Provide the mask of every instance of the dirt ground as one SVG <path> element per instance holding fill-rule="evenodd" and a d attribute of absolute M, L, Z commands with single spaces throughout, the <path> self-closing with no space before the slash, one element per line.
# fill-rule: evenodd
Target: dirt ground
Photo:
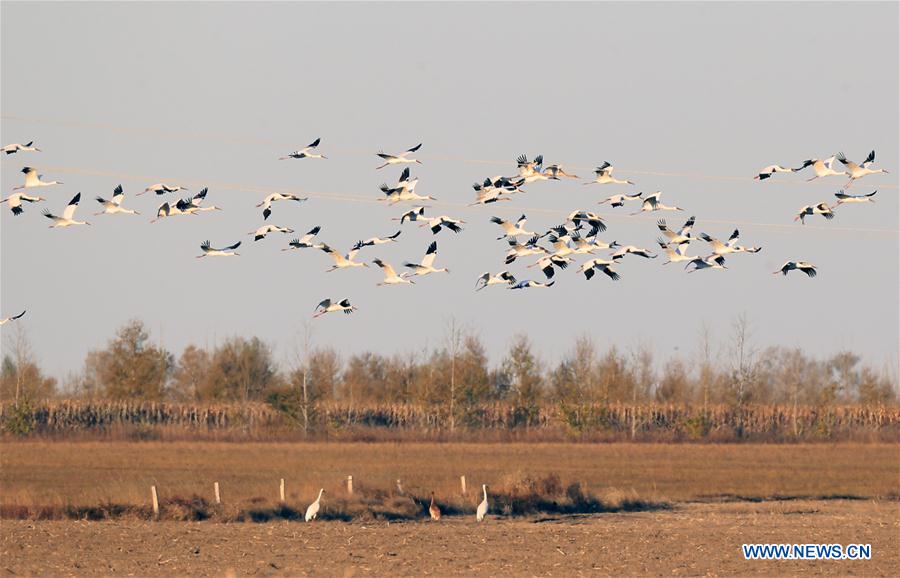
<path fill-rule="evenodd" d="M 480 525 L 468 518 L 399 523 L 284 522 L 264 523 L 158 522 L 2 521 L 1 576 L 90 576 L 455 576 L 794 575 L 897 576 L 900 572 L 900 503 L 880 501 L 796 501 L 746 503 L 682 503 L 667 511 L 526 519 L 490 519 Z M 871 543 L 871 561 L 745 561 L 741 553 L 742 543 Z"/>

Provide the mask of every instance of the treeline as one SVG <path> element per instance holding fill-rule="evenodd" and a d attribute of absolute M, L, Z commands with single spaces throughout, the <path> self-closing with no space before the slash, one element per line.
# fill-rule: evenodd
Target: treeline
<path fill-rule="evenodd" d="M 278 367 L 271 347 L 257 338 L 232 337 L 210 349 L 189 345 L 177 356 L 152 340 L 143 322 L 135 320 L 123 325 L 105 347 L 88 353 L 82 370 L 71 377 L 63 388 L 43 373 L 20 336 L 5 352 L 0 375 L 0 401 L 22 403 L 61 397 L 88 400 L 130 400 L 205 403 L 234 402 L 263 402 L 308 422 L 310 407 L 333 402 L 348 407 L 383 405 L 445 406 L 452 427 L 457 416 L 466 415 L 472 408 L 499 403 L 530 410 L 546 406 L 610 406 L 615 404 L 674 403 L 706 407 L 716 405 L 741 407 L 753 404 L 820 407 L 853 404 L 874 405 L 895 403 L 897 391 L 893 376 L 862 364 L 859 356 L 847 350 L 819 360 L 796 348 L 772 347 L 757 349 L 751 346 L 747 321 L 739 317 L 725 346 L 713 352 L 709 335 L 701 333 L 696 353 L 689 357 L 673 357 L 658 363 L 649 347 L 599 349 L 589 336 L 576 337 L 569 351 L 553 364 L 541 359 L 526 336 L 513 337 L 500 363 L 491 365 L 481 338 L 451 323 L 441 346 L 427 351 L 389 355 L 363 351 L 344 357 L 331 347 L 302 346 L 290 368 Z"/>

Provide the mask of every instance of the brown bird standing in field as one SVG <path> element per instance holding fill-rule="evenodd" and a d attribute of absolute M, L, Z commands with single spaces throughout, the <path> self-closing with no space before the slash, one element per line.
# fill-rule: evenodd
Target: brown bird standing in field
<path fill-rule="evenodd" d="M 435 502 L 434 493 L 433 491 L 431 494 L 431 501 L 430 505 L 428 509 L 431 519 L 436 521 L 441 519 L 441 512 L 439 508 Z"/>

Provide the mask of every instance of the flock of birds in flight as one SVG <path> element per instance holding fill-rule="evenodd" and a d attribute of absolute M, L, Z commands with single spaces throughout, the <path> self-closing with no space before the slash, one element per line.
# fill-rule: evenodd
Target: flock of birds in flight
<path fill-rule="evenodd" d="M 507 242 L 506 266 L 525 256 L 537 259 L 526 268 L 540 268 L 544 280 L 518 279 L 507 270 L 479 275 L 475 287 L 477 291 L 496 285 L 514 290 L 551 288 L 555 283 L 555 272 L 575 264 L 578 256 L 588 256 L 577 269 L 589 281 L 598 272 L 617 282 L 621 277 L 614 267 L 629 255 L 652 260 L 659 256 L 648 248 L 603 241 L 597 236 L 607 229 L 604 218 L 594 212 L 579 210 L 571 212 L 564 222 L 545 231 L 529 231 L 525 214 L 514 221 L 491 217 L 502 233 L 497 239 Z M 737 228 L 724 241 L 703 233 L 694 235 L 695 216 L 691 216 L 677 229 L 670 228 L 665 219 L 659 219 L 657 244 L 669 263 L 684 263 L 688 273 L 708 269 L 726 269 L 726 255 L 760 252 L 761 247 L 740 245 Z M 850 179 L 836 195 L 838 201 L 832 206 L 825 202 L 802 207 L 794 219 L 804 225 L 806 217 L 820 215 L 830 221 L 840 205 L 855 203 L 875 203 L 875 193 L 852 195 L 846 191 L 858 178 L 889 171 L 874 168 L 875 150 L 860 164 L 847 159 L 842 153 L 826 159 L 807 159 L 797 169 L 774 164 L 761 169 L 754 178 L 763 181 L 778 173 L 794 173 L 810 167 L 814 174 L 809 180 L 833 176 L 845 176 Z M 523 154 L 516 159 L 517 171 L 513 176 L 493 176 L 473 185 L 476 197 L 469 207 L 508 201 L 526 192 L 522 187 L 541 180 L 580 179 L 558 164 L 544 165 L 542 154 L 530 160 Z M 370 266 L 368 262 L 355 259 L 363 248 L 398 242 L 402 229 L 389 236 L 360 240 L 345 254 L 316 239 L 322 228 L 317 226 L 290 241 L 284 250 L 319 249 L 334 261 L 330 271 Z M 381 184 L 382 200 L 388 204 L 425 202 L 436 198 L 416 193 L 418 178 L 411 176 L 410 165 L 421 164 L 414 156 L 422 143 L 397 154 L 376 153 L 383 163 L 375 169 L 405 165 L 395 185 Z M 420 262 L 404 262 L 400 274 L 388 261 L 376 257 L 370 262 L 382 269 L 384 277 L 378 286 L 415 284 L 415 279 L 438 273 L 450 273 L 447 268 L 434 266 L 438 255 L 438 242 L 430 242 Z M 24 181 L 4 200 L 14 216 L 22 215 L 26 205 L 47 200 L 29 191 L 64 183 L 44 180 L 34 167 L 24 167 Z M 457 234 L 466 222 L 446 215 L 426 215 L 427 205 L 416 205 L 393 219 L 402 225 L 413 221 L 437 235 L 446 229 Z M 632 202 L 641 206 L 633 215 L 650 212 L 680 212 L 682 207 L 663 204 L 661 191 L 646 195 L 641 192 L 615 194 L 597 203 L 615 209 Z M 207 187 L 192 196 L 161 203 L 152 222 L 172 217 L 222 210 L 214 205 L 206 205 Z M 43 215 L 52 221 L 51 229 L 90 224 L 74 217 L 82 197 L 79 191 L 58 215 L 45 208 Z M 119 184 L 110 198 L 95 197 L 103 211 L 94 214 L 141 214 L 124 206 L 125 192 Z M 582 184 L 632 186 L 634 182 L 613 177 L 614 167 L 606 161 L 595 169 L 593 179 Z M 257 205 L 267 222 L 277 201 L 304 203 L 308 198 L 286 193 L 271 193 Z M 348 299 L 326 299 L 317 304 L 313 317 L 335 312 L 351 313 L 357 309 Z M 208 239 L 200 244 L 201 254 L 196 258 L 237 256 L 241 241 L 216 248 Z M 320 138 L 278 160 L 305 159 L 328 159 L 318 152 Z M 818 268 L 808 261 L 790 260 L 772 274 L 784 274 L 796 270 L 815 278 Z M 248 234 L 258 241 L 273 233 L 294 234 L 294 229 L 266 223 Z M 151 193 L 160 196 L 189 191 L 183 186 L 155 183 L 136 195 Z M 33 142 L 3 146 L 2 153 L 40 152 Z M 691 242 L 704 241 L 710 250 L 705 254 L 689 255 Z M 25 312 L 0 320 L 0 325 L 21 318 Z M 835 161 L 839 161 L 846 170 L 835 170 Z M 595 256 L 605 250 L 605 257 Z M 540 243 L 546 238 L 549 247 Z"/>

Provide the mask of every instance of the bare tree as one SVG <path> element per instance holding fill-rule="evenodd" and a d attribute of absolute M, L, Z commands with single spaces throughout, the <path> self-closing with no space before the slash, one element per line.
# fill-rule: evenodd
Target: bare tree
<path fill-rule="evenodd" d="M 302 324 L 302 345 L 294 350 L 294 368 L 293 375 L 300 373 L 299 386 L 300 409 L 303 426 L 304 435 L 307 436 L 309 432 L 310 418 L 309 373 L 310 349 L 313 337 L 313 327 L 309 320 L 305 319 Z"/>
<path fill-rule="evenodd" d="M 744 411 L 747 398 L 748 388 L 753 385 L 756 351 L 751 342 L 752 334 L 749 321 L 745 313 L 741 313 L 732 323 L 732 381 L 736 396 L 736 404 L 738 412 L 738 436 L 742 438 L 744 427 Z"/>
<path fill-rule="evenodd" d="M 449 356 L 450 371 L 449 398 L 450 426 L 451 432 L 455 430 L 456 420 L 456 364 L 463 340 L 463 332 L 454 316 L 451 316 L 445 327 L 445 347 Z"/>
<path fill-rule="evenodd" d="M 704 319 L 701 323 L 699 330 L 699 345 L 700 369 L 698 378 L 701 384 L 703 413 L 704 420 L 708 420 L 709 414 L 708 409 L 709 395 L 711 382 L 714 378 L 715 374 L 712 362 L 712 341 L 713 343 L 712 331 L 708 323 Z"/>

